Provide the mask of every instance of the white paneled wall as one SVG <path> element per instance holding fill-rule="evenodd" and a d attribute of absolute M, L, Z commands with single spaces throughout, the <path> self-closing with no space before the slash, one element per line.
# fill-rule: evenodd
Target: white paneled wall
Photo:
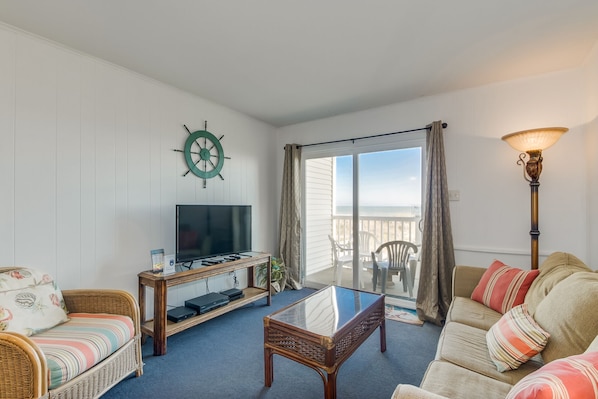
<path fill-rule="evenodd" d="M 173 253 L 175 233 L 175 203 L 226 204 L 248 204 L 253 206 L 253 245 L 256 250 L 274 251 L 278 196 L 275 183 L 274 128 L 234 111 L 95 58 L 75 52 L 35 36 L 0 25 L 0 265 L 27 265 L 40 268 L 56 276 L 61 288 L 94 287 L 123 288 L 137 295 L 137 273 L 150 267 L 150 249 L 163 247 L 167 253 Z M 193 131 L 203 129 L 206 119 L 209 130 L 218 137 L 224 135 L 222 143 L 227 160 L 221 173 L 225 180 L 211 179 L 204 190 L 201 180 L 191 173 L 182 177 L 187 168 L 182 154 L 172 149 L 182 149 L 187 135 L 183 123 Z M 202 285 L 180 289 L 171 296 L 173 306 L 189 296 L 188 292 L 202 294 L 207 288 Z M 230 276 L 210 280 L 210 290 L 229 288 L 233 282 Z"/>

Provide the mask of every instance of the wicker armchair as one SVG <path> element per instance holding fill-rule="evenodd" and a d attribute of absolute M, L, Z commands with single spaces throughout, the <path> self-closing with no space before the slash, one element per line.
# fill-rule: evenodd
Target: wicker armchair
<path fill-rule="evenodd" d="M 134 372 L 137 377 L 143 374 L 139 307 L 133 296 L 126 291 L 95 289 L 62 290 L 66 305 L 70 312 L 104 313 L 126 315 L 133 320 L 136 336 L 114 353 L 98 364 L 57 388 L 48 391 L 48 374 L 45 356 L 36 344 L 26 336 L 14 333 L 0 332 L 0 399 L 29 398 L 97 398 L 126 377 Z"/>

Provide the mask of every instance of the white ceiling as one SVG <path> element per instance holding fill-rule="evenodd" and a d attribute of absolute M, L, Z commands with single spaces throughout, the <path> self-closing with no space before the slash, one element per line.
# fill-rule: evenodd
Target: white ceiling
<path fill-rule="evenodd" d="M 598 39 L 598 0 L 211 0 L 0 0 L 0 21 L 39 35 L 154 78 L 234 109 L 276 126 L 281 126 L 376 107 L 429 95 L 580 66 Z"/>

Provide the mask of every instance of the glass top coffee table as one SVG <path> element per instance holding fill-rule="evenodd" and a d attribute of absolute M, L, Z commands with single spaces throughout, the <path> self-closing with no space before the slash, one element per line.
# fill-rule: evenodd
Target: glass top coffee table
<path fill-rule="evenodd" d="M 366 292 L 335 286 L 328 286 L 291 305 L 264 317 L 264 342 L 265 386 L 270 387 L 273 380 L 273 354 L 284 356 L 316 370 L 323 379 L 326 399 L 336 398 L 336 376 L 341 365 L 379 326 L 381 353 L 386 349 L 384 295 Z"/>

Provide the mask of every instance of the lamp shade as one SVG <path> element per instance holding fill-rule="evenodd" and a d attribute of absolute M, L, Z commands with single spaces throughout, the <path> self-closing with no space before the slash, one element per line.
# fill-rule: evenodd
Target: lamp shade
<path fill-rule="evenodd" d="M 563 134 L 569 130 L 568 128 L 560 127 L 547 127 L 521 131 L 508 134 L 502 137 L 502 140 L 506 141 L 510 146 L 519 151 L 525 152 L 529 151 L 538 150 L 543 151 L 558 141 L 562 134 Z"/>

